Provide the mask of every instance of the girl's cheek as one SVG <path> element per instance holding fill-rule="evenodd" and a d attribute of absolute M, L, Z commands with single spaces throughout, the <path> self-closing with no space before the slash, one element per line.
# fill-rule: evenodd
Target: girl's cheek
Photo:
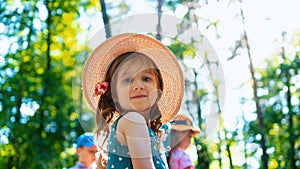
<path fill-rule="evenodd" d="M 154 105 L 156 103 L 158 96 L 158 92 L 160 92 L 156 89 L 154 90 L 152 90 L 149 94 L 149 100 L 151 105 Z"/>

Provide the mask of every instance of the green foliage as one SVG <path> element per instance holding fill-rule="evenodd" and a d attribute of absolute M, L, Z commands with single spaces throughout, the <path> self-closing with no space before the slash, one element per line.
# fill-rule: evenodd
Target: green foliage
<path fill-rule="evenodd" d="M 197 150 L 197 156 L 198 156 L 197 158 L 196 169 L 202 169 L 209 168 L 209 162 L 212 158 L 210 154 L 209 153 L 207 144 L 200 139 L 202 138 L 196 137 L 195 136 L 194 140 Z"/>
<path fill-rule="evenodd" d="M 293 168 L 297 165 L 296 160 L 299 162 L 299 156 L 296 154 L 292 155 L 293 152 L 297 152 L 299 149 L 299 120 L 299 105 L 295 104 L 295 100 L 300 100 L 299 94 L 295 91 L 299 90 L 299 86 L 297 81 L 299 81 L 300 71 L 299 57 L 297 53 L 281 53 L 281 55 L 276 55 L 271 59 L 267 61 L 267 67 L 259 72 L 261 77 L 260 82 L 261 82 L 259 87 L 264 94 L 262 94 L 262 106 L 264 114 L 264 122 L 267 129 L 267 133 L 266 137 L 268 144 L 268 148 L 274 152 L 269 154 L 270 160 L 270 168 Z"/>
<path fill-rule="evenodd" d="M 177 42 L 176 42 L 172 43 L 172 44 L 168 46 L 173 53 L 174 53 L 177 58 L 182 59 L 185 57 L 193 57 L 191 58 L 195 57 L 196 53 L 194 49 L 183 43 Z"/>
<path fill-rule="evenodd" d="M 74 35 L 75 32 L 79 32 L 79 25 L 76 19 L 79 15 L 78 10 L 80 1 L 59 1 L 55 2 L 35 1 L 26 1 L 18 8 L 14 8 L 14 2 L 9 3 L 4 6 L 5 2 L 1 3 L 0 10 L 5 11 L 3 14 L 1 11 L 1 23 L 6 26 L 3 34 L 11 43 L 8 50 L 3 57 L 5 61 L 1 66 L 1 95 L 0 99 L 1 111 L 0 130 L 9 129 L 7 136 L 8 142 L 0 143 L 0 153 L 2 157 L 0 161 L 0 165 L 9 168 L 56 168 L 69 167 L 75 164 L 75 151 L 67 151 L 75 141 L 77 136 L 83 132 L 78 120 L 76 118 L 76 113 L 74 109 L 72 95 L 72 77 L 76 58 L 79 52 L 82 48 L 78 41 Z"/>
<path fill-rule="evenodd" d="M 0 26 L 5 28 L 0 34 L 0 41 L 7 41 L 7 46 L 1 48 L 0 59 L 0 162 L 1 168 L 57 168 L 70 167 L 75 164 L 76 159 L 75 150 L 72 146 L 78 135 L 84 131 L 92 131 L 95 127 L 93 115 L 82 102 L 81 87 L 73 88 L 76 94 L 72 95 L 72 80 L 79 78 L 81 74 L 80 70 L 73 71 L 76 59 L 83 55 L 85 56 L 77 63 L 82 65 L 89 52 L 78 42 L 77 34 L 82 31 L 77 20 L 81 15 L 82 10 L 91 16 L 95 8 L 100 10 L 99 1 L 76 0 L 68 1 L 43 1 L 39 0 L 23 1 L 19 6 L 15 6 L 15 1 L 0 0 Z M 220 125 L 213 142 L 204 142 L 202 135 L 193 139 L 196 146 L 198 158 L 196 168 L 207 168 L 224 167 L 224 159 L 228 159 L 230 147 L 236 147 L 242 143 L 245 158 L 258 158 L 261 133 L 266 133 L 266 142 L 269 158 L 269 168 L 292 168 L 293 159 L 290 154 L 294 152 L 295 166 L 299 168 L 300 160 L 299 156 L 300 148 L 300 119 L 299 112 L 300 88 L 299 84 L 300 70 L 300 34 L 298 30 L 290 43 L 297 51 L 284 54 L 286 55 L 277 54 L 267 61 L 267 67 L 255 71 L 258 82 L 258 91 L 265 127 L 260 129 L 257 120 L 249 121 L 243 119 L 243 126 L 229 133 L 222 123 L 222 113 L 217 111 Z M 184 59 L 193 59 L 196 55 L 194 48 L 194 41 L 187 45 L 173 40 L 169 47 L 181 61 L 186 73 L 192 74 L 192 78 L 188 79 L 185 84 L 188 99 L 185 105 L 195 119 L 201 130 L 205 130 L 205 116 L 202 111 L 213 95 L 213 101 L 218 103 L 218 93 L 209 88 L 206 83 L 197 81 L 197 76 L 210 79 L 201 75 L 203 66 L 193 67 L 184 63 Z M 130 5 L 121 0 L 116 3 L 109 1 L 107 5 L 107 10 L 118 9 L 110 18 L 119 17 L 128 11 Z M 187 5 L 186 1 L 179 0 L 177 1 L 165 1 L 164 5 L 175 11 L 179 4 Z M 196 23 L 200 16 L 186 14 L 182 17 L 188 21 Z M 220 21 L 204 21 L 208 24 L 206 29 L 213 27 L 217 28 Z M 217 81 L 211 81 L 214 88 L 221 84 Z M 289 88 L 292 102 L 287 99 L 287 92 Z M 76 111 L 73 104 L 73 96 L 76 100 Z M 195 5 L 199 1 L 189 1 L 191 5 Z M 234 164 L 233 168 L 241 168 L 246 166 L 238 166 Z M 83 116 L 89 116 L 89 120 L 84 120 Z M 228 138 L 228 133 L 233 135 Z"/>

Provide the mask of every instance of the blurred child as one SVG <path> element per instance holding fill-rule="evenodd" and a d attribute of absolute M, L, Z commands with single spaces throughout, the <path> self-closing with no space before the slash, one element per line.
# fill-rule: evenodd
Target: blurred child
<path fill-rule="evenodd" d="M 171 151 L 168 162 L 169 166 L 170 169 L 194 169 L 195 167 L 189 156 L 186 152 L 186 150 L 189 146 L 191 143 L 191 138 L 196 135 L 199 134 L 200 131 L 198 127 L 194 126 L 189 116 L 184 114 L 178 114 L 174 121 L 172 122 L 171 123 L 171 143 L 170 141 L 171 147 Z"/>
<path fill-rule="evenodd" d="M 94 143 L 94 137 L 93 133 L 85 133 L 81 135 L 80 135 L 77 140 L 77 148 L 76 152 L 78 157 L 78 161 L 77 161 L 75 166 L 70 169 L 87 169 L 96 168 L 95 161 L 96 161 L 96 157 L 97 149 L 95 144 Z"/>

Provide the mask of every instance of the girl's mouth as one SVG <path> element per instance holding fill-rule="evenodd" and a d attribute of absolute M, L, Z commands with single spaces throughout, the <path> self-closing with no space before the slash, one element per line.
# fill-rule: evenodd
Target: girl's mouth
<path fill-rule="evenodd" d="M 137 99 L 147 97 L 146 95 L 136 95 L 132 97 L 130 98 L 132 99 Z"/>

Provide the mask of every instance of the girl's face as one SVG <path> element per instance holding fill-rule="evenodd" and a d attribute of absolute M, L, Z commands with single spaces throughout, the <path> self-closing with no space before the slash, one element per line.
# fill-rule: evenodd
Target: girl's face
<path fill-rule="evenodd" d="M 179 136 L 177 136 L 181 139 L 182 139 L 180 143 L 179 142 L 179 147 L 183 149 L 187 149 L 191 143 L 191 139 L 193 136 L 193 132 L 190 130 L 188 131 L 178 133 Z"/>
<path fill-rule="evenodd" d="M 152 67 L 142 61 L 135 59 L 131 59 L 120 65 L 117 72 L 115 86 L 116 92 L 115 96 L 117 97 L 116 100 L 124 111 L 130 111 L 145 112 L 149 110 L 153 104 L 157 101 L 158 97 L 158 86 L 159 86 L 157 77 Z"/>

